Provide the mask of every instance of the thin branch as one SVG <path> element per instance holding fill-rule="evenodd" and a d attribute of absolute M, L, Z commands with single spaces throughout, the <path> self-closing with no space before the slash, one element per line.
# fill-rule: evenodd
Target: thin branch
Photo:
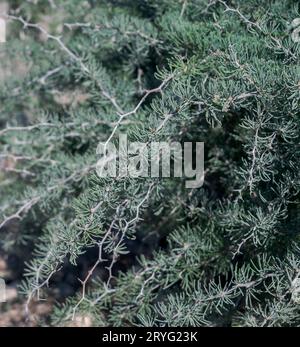
<path fill-rule="evenodd" d="M 44 34 L 47 39 L 55 41 L 59 46 L 63 52 L 64 52 L 74 61 L 80 65 L 82 71 L 90 75 L 91 73 L 88 67 L 83 62 L 81 58 L 74 53 L 67 47 L 59 36 L 55 36 L 51 34 L 45 29 L 41 26 L 37 24 L 30 23 L 25 20 L 21 17 L 5 14 L 3 16 L 8 19 L 14 20 L 19 22 L 23 24 L 24 29 L 28 28 L 32 28 L 37 30 Z M 117 109 L 118 112 L 122 112 L 122 108 L 118 104 L 114 97 L 109 94 L 104 88 L 100 81 L 97 81 L 97 84 L 100 89 L 103 96 L 111 102 L 113 106 Z"/>

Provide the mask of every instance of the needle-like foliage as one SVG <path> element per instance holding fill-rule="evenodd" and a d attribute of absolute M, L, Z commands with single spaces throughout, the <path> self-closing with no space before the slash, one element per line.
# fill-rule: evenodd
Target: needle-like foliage
<path fill-rule="evenodd" d="M 300 148 L 299 143 L 300 111 L 300 50 L 291 23 L 300 16 L 299 2 L 295 0 L 260 1 L 256 0 L 118 0 L 94 1 L 55 0 L 30 2 L 12 1 L 7 17 L 9 36 L 5 44 L 1 44 L 0 183 L 0 222 L 1 246 L 5 252 L 25 252 L 26 260 L 22 290 L 26 297 L 26 308 L 29 314 L 32 301 L 55 295 L 70 271 L 79 274 L 70 293 L 53 308 L 50 324 L 64 326 L 81 317 L 88 317 L 94 326 L 297 326 L 300 322 L 300 207 Z M 202 188 L 186 189 L 184 178 L 99 178 L 95 173 L 97 143 L 116 143 L 119 133 L 127 133 L 129 141 L 205 142 L 205 180 Z"/>

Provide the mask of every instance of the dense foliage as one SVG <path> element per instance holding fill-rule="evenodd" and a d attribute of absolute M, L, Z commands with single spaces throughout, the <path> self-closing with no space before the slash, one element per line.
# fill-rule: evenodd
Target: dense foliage
<path fill-rule="evenodd" d="M 300 89 L 299 44 L 292 39 L 291 21 L 300 17 L 299 1 L 295 0 L 99 0 L 55 0 L 51 1 L 9 1 L 9 36 L 6 44 L 1 44 L 0 184 L 1 200 L 0 204 L 1 246 L 3 252 L 21 254 L 25 264 L 21 290 L 26 298 L 26 307 L 29 315 L 31 302 L 41 298 L 53 297 L 58 300 L 46 324 L 67 325 L 75 318 L 88 317 L 95 326 L 296 326 L 300 324 L 300 259 L 299 216 L 300 182 L 299 111 Z M 117 141 L 118 133 L 126 133 L 131 141 L 200 141 L 205 143 L 205 178 L 203 188 L 186 189 L 184 178 L 99 178 L 95 173 L 98 142 Z M 71 283 L 71 290 L 62 290 L 63 283 Z"/>

